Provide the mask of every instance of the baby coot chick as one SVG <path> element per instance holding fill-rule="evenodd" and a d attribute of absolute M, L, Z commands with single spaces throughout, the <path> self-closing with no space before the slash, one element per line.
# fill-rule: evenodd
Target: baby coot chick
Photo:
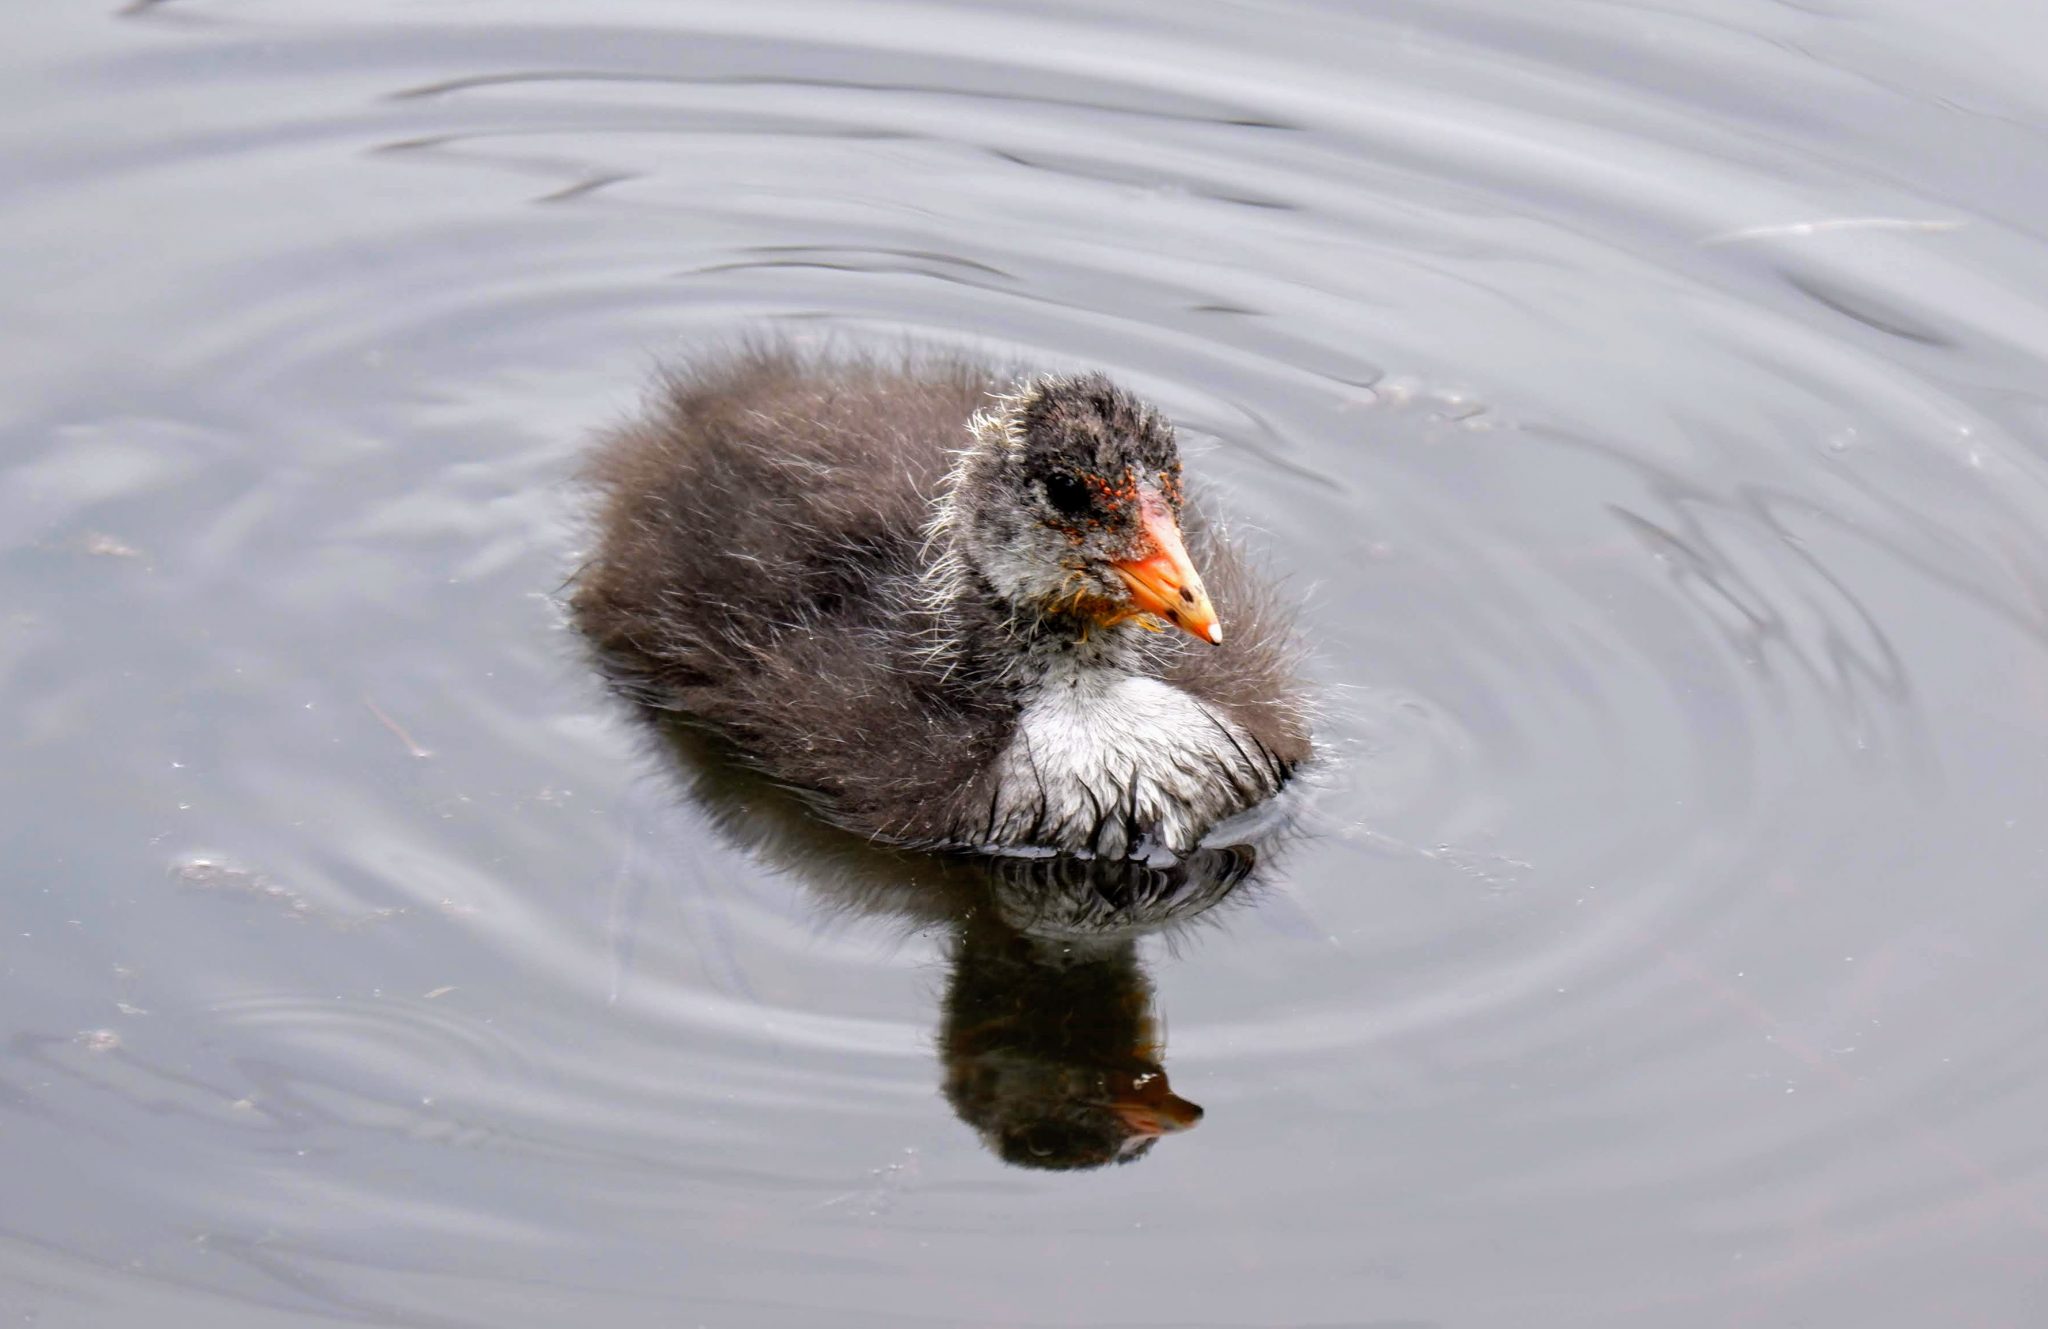
<path fill-rule="evenodd" d="M 1031 847 L 1112 857 L 1187 852 L 1216 823 L 1278 794 L 1311 749 L 1286 626 L 1219 532 L 1186 501 L 1174 430 L 1159 414 L 1098 374 L 1011 378 L 953 359 L 820 359 L 760 347 L 667 375 L 648 415 L 604 438 L 588 471 L 599 493 L 597 546 L 572 598 L 575 622 L 635 699 L 710 728 L 775 781 L 802 792 L 823 817 L 875 839 L 911 845 L 995 850 Z"/>

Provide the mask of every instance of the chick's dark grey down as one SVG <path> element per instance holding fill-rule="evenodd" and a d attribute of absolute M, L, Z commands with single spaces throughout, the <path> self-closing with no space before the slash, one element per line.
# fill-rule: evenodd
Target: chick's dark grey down
<path fill-rule="evenodd" d="M 1030 846 L 1114 856 L 1187 851 L 1220 820 L 1274 797 L 1312 751 L 1293 635 L 1274 598 L 1253 579 L 1217 524 L 1184 497 L 1172 426 L 1101 375 L 1023 377 L 943 356 L 821 357 L 757 346 L 665 374 L 644 415 L 601 438 L 586 473 L 596 492 L 594 550 L 576 580 L 571 612 L 610 675 L 636 700 L 712 731 L 743 760 L 806 797 L 821 816 L 877 840 L 986 850 Z M 1198 579 L 1156 614 L 1139 613 L 1117 565 L 1162 558 L 1175 526 Z M 1211 602 L 1220 644 L 1196 637 Z"/>

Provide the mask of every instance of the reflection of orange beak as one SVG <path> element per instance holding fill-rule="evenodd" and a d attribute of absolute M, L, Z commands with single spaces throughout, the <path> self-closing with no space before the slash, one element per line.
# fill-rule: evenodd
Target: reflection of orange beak
<path fill-rule="evenodd" d="M 1135 1136 L 1153 1137 L 1190 1128 L 1203 1118 L 1203 1108 L 1172 1093 L 1163 1071 L 1155 1070 L 1135 1077 L 1111 1100 L 1110 1108 Z"/>
<path fill-rule="evenodd" d="M 1112 1110 L 1135 1136 L 1153 1137 L 1190 1128 L 1202 1119 L 1203 1111 L 1199 1106 L 1168 1092 L 1155 1102 L 1122 1101 L 1112 1104 Z"/>
<path fill-rule="evenodd" d="M 1128 587 L 1133 605 L 1142 612 L 1157 615 L 1201 640 L 1221 644 L 1222 632 L 1200 576 L 1189 561 L 1178 526 L 1167 506 L 1156 497 L 1147 493 L 1141 500 L 1140 524 L 1154 551 L 1146 557 L 1110 565 Z"/>

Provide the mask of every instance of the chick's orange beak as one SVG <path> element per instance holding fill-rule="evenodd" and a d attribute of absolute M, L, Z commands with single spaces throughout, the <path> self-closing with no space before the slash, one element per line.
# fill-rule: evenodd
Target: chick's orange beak
<path fill-rule="evenodd" d="M 1221 644 L 1223 634 L 1200 576 L 1188 558 L 1177 523 L 1163 501 L 1149 494 L 1141 500 L 1140 524 L 1153 552 L 1141 558 L 1109 564 L 1129 590 L 1133 605 L 1140 611 L 1160 617 L 1196 637 L 1213 644 Z"/>

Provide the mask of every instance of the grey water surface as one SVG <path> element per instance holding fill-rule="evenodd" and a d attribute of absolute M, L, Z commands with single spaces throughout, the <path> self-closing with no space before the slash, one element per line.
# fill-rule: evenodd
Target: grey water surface
<path fill-rule="evenodd" d="M 0 67 L 0 1317 L 0 1325 L 1612 1327 L 2048 1325 L 2048 9 L 2020 0 L 1406 0 L 1213 3 L 594 0 L 13 0 Z M 587 667 L 559 603 L 584 541 L 571 475 L 589 434 L 631 410 L 654 365 L 748 328 L 822 345 L 933 344 L 1117 374 L 1179 419 L 1192 461 L 1303 604 L 1328 756 L 1303 830 L 1237 898 L 1119 951 L 1104 980 L 1155 1014 L 1174 1090 L 1206 1115 L 1125 1165 L 1068 1173 L 1006 1167 L 943 1094 L 977 942 L 941 910 L 844 882 L 699 798 Z"/>

